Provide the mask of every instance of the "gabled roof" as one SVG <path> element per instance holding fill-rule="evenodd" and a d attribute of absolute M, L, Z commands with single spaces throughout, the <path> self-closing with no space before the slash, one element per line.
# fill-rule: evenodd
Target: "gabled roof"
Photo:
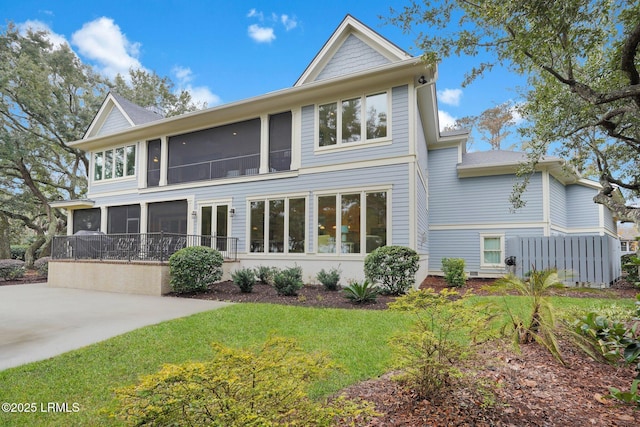
<path fill-rule="evenodd" d="M 149 123 L 164 118 L 162 115 L 140 106 L 113 92 L 109 92 L 105 98 L 98 112 L 84 135 L 84 139 L 93 136 L 99 135 L 105 124 L 111 125 L 110 131 L 114 131 L 121 130 L 125 128 Z"/>
<path fill-rule="evenodd" d="M 344 74 L 361 71 L 365 69 L 413 58 L 412 56 L 352 16 L 347 15 L 293 86 L 298 86 L 318 80 L 334 77 L 339 73 Z M 332 69 L 332 61 L 339 63 L 339 69 Z"/>

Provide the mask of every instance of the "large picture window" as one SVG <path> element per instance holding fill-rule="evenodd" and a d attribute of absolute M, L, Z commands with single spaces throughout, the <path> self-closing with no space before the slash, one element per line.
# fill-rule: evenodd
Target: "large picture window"
<path fill-rule="evenodd" d="M 305 253 L 306 209 L 306 199 L 302 197 L 284 197 L 264 200 L 251 201 L 249 205 L 250 215 L 250 244 L 249 251 L 256 253 Z"/>
<path fill-rule="evenodd" d="M 318 147 L 341 146 L 364 141 L 373 141 L 388 137 L 388 92 L 383 92 L 374 94 L 318 105 Z"/>
<path fill-rule="evenodd" d="M 377 248 L 387 244 L 387 191 L 363 191 L 361 192 L 350 192 L 328 195 L 321 195 L 317 197 L 317 253 L 323 253 L 361 254 L 370 252 Z"/>
<path fill-rule="evenodd" d="M 127 177 L 135 175 L 136 163 L 136 145 L 129 145 L 94 153 L 93 158 L 93 175 L 94 181 L 110 180 L 110 179 Z"/>

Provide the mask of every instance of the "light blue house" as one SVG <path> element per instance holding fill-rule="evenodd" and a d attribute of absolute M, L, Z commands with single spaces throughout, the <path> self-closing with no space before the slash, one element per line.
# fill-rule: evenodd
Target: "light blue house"
<path fill-rule="evenodd" d="M 563 175 L 559 159 L 545 161 L 527 191 L 528 206 L 514 214 L 509 212 L 508 200 L 519 155 L 505 152 L 465 153 L 467 134 L 440 134 L 438 127 L 435 83 L 437 70 L 424 64 L 350 16 L 346 17 L 292 87 L 245 100 L 165 119 L 110 93 L 82 140 L 68 143 L 91 154 L 88 198 L 56 203 L 69 211 L 68 235 L 84 230 L 99 230 L 105 233 L 174 233 L 178 235 L 227 236 L 233 238 L 234 260 L 226 268 L 300 265 L 309 281 L 323 268 L 339 266 L 344 279 L 362 279 L 364 256 L 382 245 L 403 245 L 420 253 L 419 281 L 429 273 L 439 273 L 442 256 L 465 257 L 469 271 L 478 276 L 504 274 L 505 242 L 511 236 L 540 236 L 578 234 L 615 235 L 615 224 L 608 212 L 591 201 L 598 184 Z M 54 262 L 49 282 L 78 273 L 69 263 Z M 220 240 L 205 240 L 220 249 Z M 84 272 L 96 280 L 100 274 Z"/>

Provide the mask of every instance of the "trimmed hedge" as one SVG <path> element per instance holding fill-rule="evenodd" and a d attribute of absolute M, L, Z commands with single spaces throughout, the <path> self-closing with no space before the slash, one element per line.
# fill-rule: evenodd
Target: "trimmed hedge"
<path fill-rule="evenodd" d="M 193 292 L 206 291 L 209 284 L 221 279 L 222 273 L 223 257 L 218 251 L 209 247 L 195 246 L 181 249 L 169 257 L 170 279 L 170 283 L 174 292 L 179 293 L 188 293 Z"/>

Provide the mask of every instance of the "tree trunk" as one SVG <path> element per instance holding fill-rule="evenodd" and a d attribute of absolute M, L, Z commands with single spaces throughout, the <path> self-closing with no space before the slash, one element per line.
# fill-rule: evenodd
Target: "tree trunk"
<path fill-rule="evenodd" d="M 10 237 L 10 226 L 8 218 L 4 215 L 0 215 L 0 259 L 7 259 L 11 258 Z"/>

